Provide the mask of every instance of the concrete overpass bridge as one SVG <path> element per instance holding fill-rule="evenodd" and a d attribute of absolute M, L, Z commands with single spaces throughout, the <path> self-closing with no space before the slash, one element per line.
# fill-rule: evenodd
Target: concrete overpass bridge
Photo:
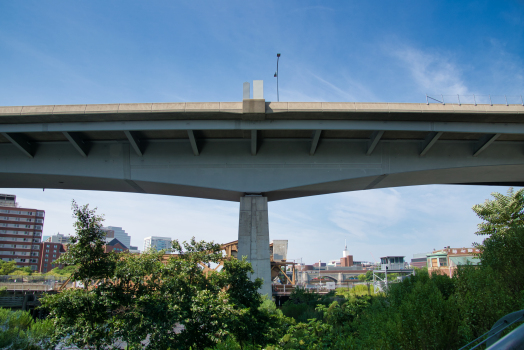
<path fill-rule="evenodd" d="M 322 103 L 267 102 L 263 99 L 246 99 L 241 102 L 23 106 L 0 107 L 0 187 L 76 189 L 132 192 L 197 197 L 240 202 L 239 239 L 239 255 L 248 255 L 257 275 L 269 282 L 269 235 L 267 208 L 268 201 L 355 190 L 429 184 L 480 184 L 523 186 L 524 179 L 524 105 L 463 105 L 380 103 Z M 262 292 L 271 293 L 270 285 L 266 285 Z"/>

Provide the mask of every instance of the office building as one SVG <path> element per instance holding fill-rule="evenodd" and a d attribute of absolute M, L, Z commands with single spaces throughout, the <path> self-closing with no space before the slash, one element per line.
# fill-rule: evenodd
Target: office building
<path fill-rule="evenodd" d="M 38 271 L 41 257 L 42 237 L 42 233 L 45 215 L 45 211 L 31 208 L 23 208 L 18 206 L 15 195 L 0 194 L 0 258 L 4 261 L 16 261 L 17 267 L 28 267 L 34 271 Z"/>
<path fill-rule="evenodd" d="M 48 236 L 44 237 L 46 239 L 42 240 L 45 242 L 56 243 L 66 244 L 70 243 L 70 240 L 71 238 L 72 237 L 63 235 L 63 234 L 58 233 L 55 235 L 53 235 L 49 237 Z"/>
<path fill-rule="evenodd" d="M 167 250 L 171 249 L 171 238 L 167 237 L 165 237 L 151 236 L 144 239 L 144 250 L 148 250 L 148 249 L 152 248 L 158 251 L 161 250 L 165 249 Z"/>
<path fill-rule="evenodd" d="M 129 249 L 130 245 L 131 238 L 122 228 L 122 227 L 109 226 L 107 227 L 102 227 L 102 230 L 108 232 L 107 236 L 106 237 L 111 239 L 105 241 L 109 241 L 113 238 L 116 238 L 122 244 L 127 248 Z M 110 231 L 114 232 L 111 235 Z"/>

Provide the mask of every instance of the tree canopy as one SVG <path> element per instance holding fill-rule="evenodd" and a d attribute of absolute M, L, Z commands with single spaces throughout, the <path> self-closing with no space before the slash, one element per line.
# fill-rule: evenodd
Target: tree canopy
<path fill-rule="evenodd" d="M 222 270 L 205 275 L 200 263 L 218 263 L 222 256 L 220 245 L 193 239 L 188 242 L 173 241 L 172 250 L 175 254 L 164 255 L 164 251 L 147 251 L 140 255 L 124 253 L 104 253 L 101 227 L 102 217 L 85 205 L 80 207 L 73 201 L 76 233 L 68 250 L 60 259 L 59 263 L 76 265 L 76 269 L 72 274 L 73 281 L 83 281 L 84 289 L 70 289 L 58 294 L 46 296 L 41 302 L 50 312 L 50 317 L 54 323 L 53 344 L 62 343 L 97 349 L 110 346 L 117 340 L 127 342 L 127 349 L 200 349 L 213 346 L 229 336 L 233 337 L 241 344 L 265 344 L 272 336 L 272 325 L 280 319 L 267 309 L 261 307 L 263 300 L 258 292 L 263 280 L 251 281 L 247 274 L 254 272 L 246 260 L 233 259 L 224 262 Z"/>

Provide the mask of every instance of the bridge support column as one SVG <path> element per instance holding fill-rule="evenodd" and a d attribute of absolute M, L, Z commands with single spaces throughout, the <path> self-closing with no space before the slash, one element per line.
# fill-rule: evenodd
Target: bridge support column
<path fill-rule="evenodd" d="M 264 283 L 259 291 L 262 294 L 268 294 L 269 299 L 272 296 L 271 273 L 269 243 L 268 208 L 267 207 L 267 197 L 257 196 L 246 196 L 240 198 L 239 234 L 238 237 L 238 258 L 241 259 L 244 255 L 252 265 L 254 272 L 251 276 L 251 279 L 262 278 Z"/>

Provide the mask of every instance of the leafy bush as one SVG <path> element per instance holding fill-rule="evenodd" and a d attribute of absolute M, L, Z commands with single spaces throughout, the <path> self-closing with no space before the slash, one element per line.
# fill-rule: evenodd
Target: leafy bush
<path fill-rule="evenodd" d="M 28 311 L 13 311 L 6 309 L 0 308 L 0 348 L 4 349 L 21 350 L 29 350 L 44 349 L 48 343 L 50 335 L 52 332 L 52 322 L 49 320 L 40 320 L 34 321 Z"/>

